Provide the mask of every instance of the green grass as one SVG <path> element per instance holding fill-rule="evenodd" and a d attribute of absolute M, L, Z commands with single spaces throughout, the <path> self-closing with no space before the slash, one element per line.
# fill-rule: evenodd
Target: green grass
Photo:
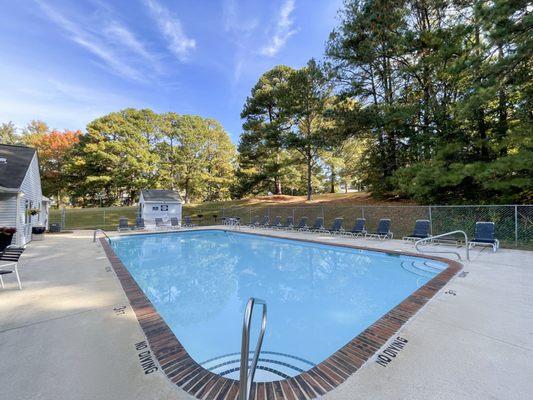
<path fill-rule="evenodd" d="M 284 216 L 289 214 L 288 208 L 305 209 L 311 219 L 321 208 L 330 206 L 341 207 L 347 212 L 345 208 L 359 204 L 371 205 L 376 204 L 399 204 L 391 202 L 377 202 L 365 193 L 354 193 L 344 194 L 338 193 L 336 194 L 323 194 L 314 196 L 312 200 L 308 202 L 304 196 L 283 196 L 261 197 L 229 201 L 208 202 L 196 204 L 184 204 L 183 209 L 183 216 L 191 216 L 197 222 L 203 225 L 210 225 L 222 216 L 222 209 L 226 209 L 226 215 L 239 216 L 247 222 L 251 214 L 263 215 L 270 209 L 276 208 L 277 212 Z M 137 215 L 138 206 L 130 207 L 96 208 L 66 208 L 64 229 L 101 229 L 112 230 L 116 229 L 120 217 L 127 217 L 132 225 Z M 50 212 L 50 223 L 61 222 L 61 210 L 53 208 Z"/>

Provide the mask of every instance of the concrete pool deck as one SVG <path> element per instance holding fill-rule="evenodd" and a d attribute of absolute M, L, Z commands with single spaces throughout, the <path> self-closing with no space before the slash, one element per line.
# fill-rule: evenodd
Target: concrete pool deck
<path fill-rule="evenodd" d="M 92 243 L 92 231 L 78 231 L 71 234 L 48 235 L 44 242 L 32 242 L 22 258 L 19 267 L 24 291 L 17 291 L 13 276 L 5 276 L 6 290 L 0 290 L 0 389 L 6 399 L 189 399 L 193 398 L 172 384 L 160 370 L 154 370 L 150 355 L 142 343 L 145 338 L 125 295 L 101 247 Z M 383 366 L 372 359 L 340 386 L 324 395 L 323 399 L 523 399 L 529 397 L 533 388 L 533 260 L 533 252 L 503 249 L 494 254 L 487 249 L 480 251 L 476 248 L 471 254 L 472 261 L 464 263 L 463 273 L 451 281 L 396 334 L 408 341 L 400 351 L 386 352 L 391 360 Z M 316 235 L 267 231 L 271 234 L 295 238 L 311 238 L 390 250 L 413 251 L 413 246 L 396 241 L 358 240 Z"/>

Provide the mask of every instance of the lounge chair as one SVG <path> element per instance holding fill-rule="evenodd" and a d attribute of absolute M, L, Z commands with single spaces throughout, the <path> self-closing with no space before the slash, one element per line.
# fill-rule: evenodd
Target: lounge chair
<path fill-rule="evenodd" d="M 413 234 L 403 237 L 404 242 L 405 241 L 416 241 L 422 239 L 428 238 L 431 236 L 430 233 L 430 221 L 428 220 L 416 220 L 414 229 Z"/>
<path fill-rule="evenodd" d="M 155 218 L 155 222 L 156 228 L 167 228 L 168 226 L 163 220 L 162 218 Z"/>
<path fill-rule="evenodd" d="M 139 216 L 136 220 L 136 229 L 141 230 L 146 228 L 144 220 L 144 218 L 140 217 Z"/>
<path fill-rule="evenodd" d="M 312 232 L 317 233 L 327 233 L 328 231 L 324 226 L 324 218 L 322 217 L 317 217 L 314 224 L 313 225 L 309 230 Z"/>
<path fill-rule="evenodd" d="M 22 287 L 18 270 L 18 262 L 23 252 L 23 250 L 19 252 L 19 251 L 12 249 L 5 249 L 0 256 L 0 284 L 3 289 L 4 286 L 3 276 L 9 274 L 14 273 L 18 282 L 19 290 L 22 290 Z M 9 269 L 5 269 L 9 267 L 13 267 Z"/>
<path fill-rule="evenodd" d="M 183 223 L 183 227 L 193 227 L 197 226 L 197 225 L 193 223 L 191 218 L 190 216 L 186 216 L 185 218 L 185 222 Z"/>
<path fill-rule="evenodd" d="M 171 217 L 170 220 L 170 227 L 173 229 L 179 229 L 181 228 L 181 224 L 179 219 L 176 217 Z"/>
<path fill-rule="evenodd" d="M 329 234 L 341 234 L 344 232 L 343 223 L 343 218 L 335 218 L 335 219 L 331 227 L 328 231 Z"/>
<path fill-rule="evenodd" d="M 247 225 L 251 228 L 255 228 L 259 226 L 260 218 L 259 216 L 254 216 L 251 221 L 249 225 Z"/>
<path fill-rule="evenodd" d="M 298 225 L 293 228 L 294 230 L 301 231 L 308 231 L 309 229 L 308 225 L 307 224 L 308 218 L 306 217 L 301 217 L 299 222 Z"/>
<path fill-rule="evenodd" d="M 256 226 L 259 228 L 268 228 L 269 226 L 269 216 L 264 216 L 260 223 Z"/>
<path fill-rule="evenodd" d="M 117 228 L 117 231 L 121 231 L 126 230 L 126 231 L 131 229 L 128 223 L 128 219 L 124 217 L 120 217 L 122 218 L 119 218 L 119 224 Z"/>
<path fill-rule="evenodd" d="M 9 246 L 5 248 L 1 253 L 0 251 L 0 256 L 4 254 L 22 254 L 25 250 L 25 246 L 19 247 L 20 246 L 10 245 Z"/>
<path fill-rule="evenodd" d="M 281 216 L 276 216 L 272 224 L 267 227 L 274 229 L 275 229 L 279 228 L 283 226 L 281 222 L 282 219 Z"/>
<path fill-rule="evenodd" d="M 354 227 L 349 231 L 344 231 L 343 234 L 346 235 L 353 236 L 351 237 L 365 236 L 367 232 L 365 228 L 366 219 L 362 218 L 358 218 L 355 223 Z"/>
<path fill-rule="evenodd" d="M 280 229 L 289 230 L 293 229 L 294 225 L 294 221 L 293 217 L 287 217 L 286 220 L 285 224 L 280 225 L 279 228 Z"/>
<path fill-rule="evenodd" d="M 226 216 L 224 225 L 226 225 L 234 227 L 240 226 L 240 217 L 227 217 Z"/>
<path fill-rule="evenodd" d="M 393 238 L 393 234 L 390 230 L 391 220 L 389 219 L 380 219 L 376 232 L 368 233 L 364 236 L 367 237 L 374 237 L 383 240 L 388 238 L 392 239 Z"/>
<path fill-rule="evenodd" d="M 495 253 L 499 247 L 499 241 L 495 237 L 495 224 L 492 222 L 476 222 L 475 229 L 474 239 L 469 242 L 469 248 L 473 248 L 477 245 L 484 246 L 491 246 Z"/>

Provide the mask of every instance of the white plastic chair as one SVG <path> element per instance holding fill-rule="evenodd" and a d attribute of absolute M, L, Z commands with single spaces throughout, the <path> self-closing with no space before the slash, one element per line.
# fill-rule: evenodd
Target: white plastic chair
<path fill-rule="evenodd" d="M 22 287 L 20 277 L 18 271 L 18 260 L 14 261 L 3 264 L 0 264 L 0 283 L 3 290 L 5 288 L 3 279 L 3 275 L 8 275 L 6 274 L 14 273 L 18 282 L 19 290 L 22 290 Z M 8 267 L 14 265 L 14 269 L 12 270 L 5 270 L 4 268 Z"/>

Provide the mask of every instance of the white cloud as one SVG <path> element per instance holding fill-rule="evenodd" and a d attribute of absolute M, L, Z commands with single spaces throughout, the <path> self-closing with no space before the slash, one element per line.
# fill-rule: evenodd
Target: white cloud
<path fill-rule="evenodd" d="M 294 22 L 291 18 L 291 14 L 294 10 L 295 6 L 295 0 L 286 0 L 280 10 L 274 31 L 274 35 L 270 40 L 268 44 L 261 49 L 261 54 L 270 57 L 275 56 L 284 46 L 290 37 L 294 35 L 297 31 L 293 27 Z"/>
<path fill-rule="evenodd" d="M 196 48 L 196 41 L 190 38 L 184 33 L 181 22 L 176 18 L 172 17 L 171 12 L 155 0 L 145 0 L 144 2 L 150 10 L 152 15 L 156 22 L 161 32 L 168 42 L 167 48 L 181 61 L 187 61 L 190 51 Z"/>
<path fill-rule="evenodd" d="M 142 73 L 128 62 L 124 61 L 113 47 L 109 45 L 96 33 L 92 32 L 91 28 L 84 27 L 82 21 L 77 20 L 73 21 L 41 1 L 36 1 L 39 5 L 48 19 L 57 25 L 67 33 L 69 38 L 74 42 L 83 47 L 104 62 L 112 71 L 120 76 L 139 81 L 144 81 L 145 79 Z M 122 28 L 122 37 L 119 37 L 123 44 L 129 40 L 128 47 L 135 52 L 141 52 L 147 55 L 147 52 L 142 50 L 140 43 L 135 43 L 135 37 L 124 28 Z M 115 23 L 110 26 L 117 30 L 118 23 Z M 107 31 L 104 27 L 103 32 Z"/>
<path fill-rule="evenodd" d="M 258 26 L 259 22 L 257 18 L 242 18 L 242 12 L 240 12 L 236 0 L 224 0 L 223 5 L 223 19 L 224 31 L 232 33 L 239 35 L 245 34 L 247 35 L 251 34 Z"/>
<path fill-rule="evenodd" d="M 140 42 L 134 34 L 124 26 L 116 21 L 112 21 L 105 27 L 104 32 L 108 39 L 116 41 L 127 48 L 132 52 L 138 55 L 147 61 L 153 63 L 154 67 L 159 68 L 157 57 L 147 50 L 144 43 Z"/>

